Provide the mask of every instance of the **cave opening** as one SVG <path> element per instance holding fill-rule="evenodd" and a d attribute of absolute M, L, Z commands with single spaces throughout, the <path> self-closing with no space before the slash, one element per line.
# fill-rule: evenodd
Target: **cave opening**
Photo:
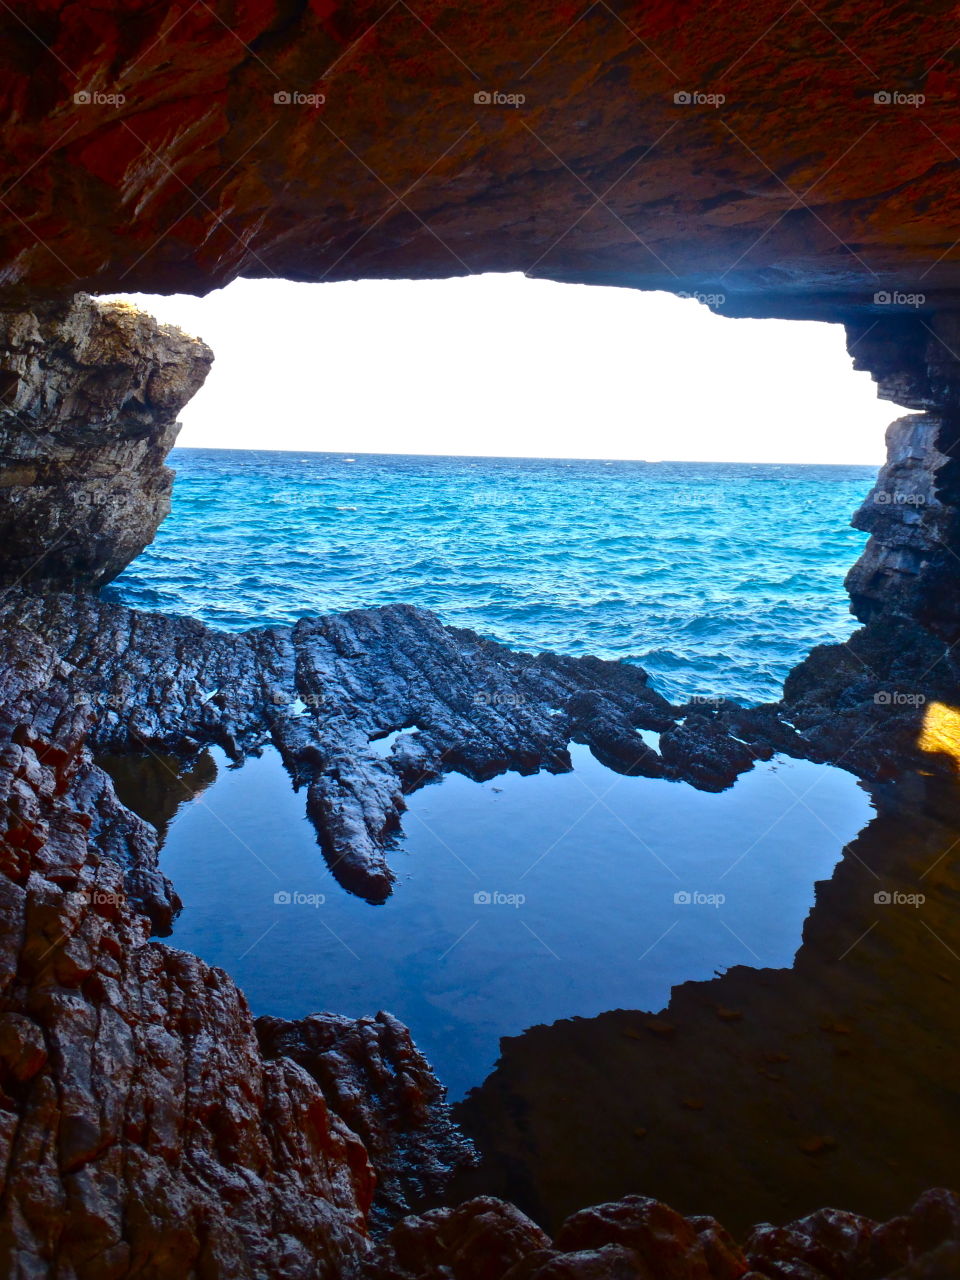
<path fill-rule="evenodd" d="M 177 472 L 172 511 L 152 544 L 107 590 L 108 600 L 187 614 L 228 629 L 292 623 L 301 617 L 397 602 L 414 604 L 513 647 L 638 661 L 669 697 L 729 696 L 746 703 L 776 699 L 787 671 L 816 644 L 845 639 L 853 629 L 842 580 L 866 541 L 848 522 L 874 480 L 889 416 L 866 375 L 852 372 L 839 326 L 801 321 L 728 319 L 722 292 L 685 297 L 492 275 L 435 281 L 366 281 L 315 286 L 276 280 L 240 281 L 207 297 L 132 296 L 130 301 L 208 340 L 217 357 L 206 383 L 183 412 L 184 429 L 169 460 Z"/>

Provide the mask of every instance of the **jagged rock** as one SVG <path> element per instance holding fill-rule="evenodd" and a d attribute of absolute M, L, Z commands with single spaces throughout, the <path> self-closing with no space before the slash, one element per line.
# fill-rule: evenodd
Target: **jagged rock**
<path fill-rule="evenodd" d="M 878 384 L 878 395 L 923 412 L 895 420 L 886 432 L 887 458 L 875 485 L 853 519 L 854 526 L 872 534 L 864 552 L 847 576 L 846 586 L 851 598 L 851 609 L 862 622 L 889 616 L 909 619 L 951 642 L 960 637 L 960 560 L 955 552 L 960 543 L 960 465 L 955 458 L 960 432 L 960 315 L 943 311 L 929 319 L 897 319 L 868 326 L 861 324 L 848 326 L 848 344 L 857 368 L 869 369 Z"/>
<path fill-rule="evenodd" d="M 468 631 L 446 628 L 429 612 L 400 605 L 300 621 L 294 627 L 255 630 L 240 634 L 217 632 L 191 619 L 135 612 L 85 595 L 43 595 L 18 591 L 0 601 L 0 627 L 35 628 L 63 659 L 54 678 L 62 699 L 95 713 L 88 736 L 96 752 L 136 751 L 195 753 L 204 745 L 218 743 L 236 760 L 272 739 L 297 785 L 306 786 L 306 807 L 335 875 L 348 889 L 382 902 L 394 882 L 387 855 L 405 810 L 405 795 L 451 769 L 481 780 L 505 771 L 569 770 L 569 741 L 587 741 L 599 758 L 621 773 L 642 772 L 716 789 L 771 752 L 769 710 L 755 718 L 738 708 L 738 732 L 751 722 L 751 746 L 736 739 L 722 715 L 705 724 L 703 735 L 673 730 L 670 752 L 659 756 L 644 743 L 637 729 L 666 730 L 684 715 L 651 688 L 646 673 L 628 663 L 517 653 Z M 419 732 L 399 738 L 385 759 L 370 745 L 376 738 L 413 725 Z M 802 741 L 794 734 L 786 748 L 802 753 Z M 41 708 L 36 723 L 49 724 Z"/>
<path fill-rule="evenodd" d="M 417 1217 L 406 1218 L 395 1227 L 378 1262 L 378 1269 L 399 1277 L 415 1277 L 419 1280 L 451 1275 L 457 1280 L 493 1280 L 513 1273 L 533 1254 L 539 1259 L 552 1253 L 550 1239 L 538 1226 L 512 1205 L 491 1197 L 477 1197 L 451 1209 L 435 1209 Z"/>
<path fill-rule="evenodd" d="M 0 540 L 3 546 L 0 581 L 102 584 L 114 577 L 149 544 L 169 510 L 173 474 L 163 463 L 178 434 L 177 414 L 203 382 L 213 357 L 207 346 L 125 304 L 101 302 L 80 294 L 67 304 L 0 313 Z"/>
<path fill-rule="evenodd" d="M 96 1279 L 131 1275 L 352 1276 L 368 1249 L 365 1225 L 375 1178 L 361 1141 L 327 1105 L 315 1081 L 288 1059 L 262 1061 L 245 1001 L 226 975 L 179 951 L 148 941 L 149 926 L 130 906 L 119 867 L 92 849 L 72 791 L 88 767 L 84 747 L 33 735 L 29 744 L 14 744 L 18 724 L 2 710 L 0 724 L 5 764 L 18 758 L 14 812 L 3 836 L 0 892 L 0 1165 L 4 1169 L 0 1272 L 11 1277 L 65 1275 Z"/>
<path fill-rule="evenodd" d="M 475 1198 L 453 1209 L 437 1210 L 399 1223 L 378 1255 L 371 1274 L 389 1280 L 833 1280 L 947 1280 L 957 1249 L 956 1197 L 948 1191 L 927 1192 L 905 1218 L 882 1224 L 851 1214 L 826 1209 L 780 1228 L 758 1226 L 742 1251 L 712 1218 L 685 1218 L 658 1201 L 638 1195 L 583 1210 L 565 1221 L 553 1241 L 513 1206 L 489 1197 Z M 913 1237 L 898 1250 L 876 1244 L 901 1228 Z M 936 1222 L 920 1239 L 916 1226 L 929 1214 L 931 1203 L 941 1209 Z"/>
<path fill-rule="evenodd" d="M 247 1003 L 226 974 L 149 938 L 150 923 L 135 910 L 131 888 L 143 890 L 145 868 L 118 866 L 124 840 L 143 850 L 145 823 L 119 805 L 107 776 L 93 766 L 82 735 L 91 713 L 74 709 L 54 654 L 35 645 L 17 672 L 4 671 L 6 698 L 0 698 L 0 785 L 4 786 L 0 844 L 0 1166 L 3 1170 L 0 1273 L 12 1277 L 55 1275 L 100 1280 L 131 1275 L 265 1277 L 350 1277 L 358 1274 L 370 1251 L 368 1223 L 377 1175 L 366 1147 L 336 1106 L 361 1122 L 387 1176 L 405 1187 L 440 1188 L 444 1168 L 466 1152 L 442 1105 L 442 1091 L 400 1026 L 391 1020 L 325 1023 L 350 1071 L 326 1073 L 337 1100 L 317 1081 L 324 1071 L 309 1072 L 275 1048 L 268 1058 L 261 1053 Z M 46 722 L 59 727 L 58 738 L 44 736 Z M 29 675 L 47 682 L 30 688 Z"/>
<path fill-rule="evenodd" d="M 330 1105 L 362 1140 L 378 1174 L 375 1208 L 381 1219 L 389 1222 L 443 1192 L 453 1173 L 476 1162 L 474 1151 L 451 1121 L 445 1102 L 445 1092 L 421 1053 L 417 1050 L 406 1027 L 385 1012 L 356 1020 L 322 1012 L 296 1022 L 261 1016 L 255 1025 L 265 1059 L 285 1057 L 297 1062 L 317 1081 Z"/>

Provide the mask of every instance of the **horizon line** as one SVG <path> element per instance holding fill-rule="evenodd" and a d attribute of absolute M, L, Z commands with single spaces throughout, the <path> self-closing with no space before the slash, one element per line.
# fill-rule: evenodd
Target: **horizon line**
<path fill-rule="evenodd" d="M 372 451 L 341 449 L 324 450 L 281 447 L 209 445 L 182 445 L 174 443 L 172 449 L 218 452 L 309 454 L 314 456 L 337 457 L 353 459 L 357 457 L 371 458 L 380 457 L 458 459 L 473 461 L 526 461 L 620 462 L 650 465 L 748 465 L 757 466 L 882 467 L 886 460 L 845 462 L 744 459 L 705 459 L 631 458 L 567 455 L 520 454 L 516 455 L 472 454 L 450 454 L 426 452 Z"/>

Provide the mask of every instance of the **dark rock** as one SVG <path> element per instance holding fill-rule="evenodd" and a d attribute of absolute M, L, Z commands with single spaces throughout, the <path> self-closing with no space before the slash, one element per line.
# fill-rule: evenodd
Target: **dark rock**
<path fill-rule="evenodd" d="M 668 1207 L 649 1197 L 628 1196 L 616 1203 L 606 1204 L 583 1210 L 567 1219 L 557 1234 L 556 1246 L 566 1251 L 597 1249 L 607 1244 L 616 1244 L 635 1253 L 646 1272 L 660 1280 L 710 1280 L 710 1273 L 703 1239 L 693 1224 Z"/>
<path fill-rule="evenodd" d="M 212 630 L 190 619 L 139 613 L 87 596 L 13 591 L 0 601 L 0 634 L 6 626 L 10 648 L 24 643 L 23 628 L 32 627 L 61 659 L 50 685 L 61 702 L 83 709 L 91 746 L 97 753 L 175 754 L 189 760 L 205 745 L 219 744 L 237 761 L 272 739 L 294 780 L 306 787 L 306 807 L 331 866 L 343 886 L 373 901 L 385 900 L 393 885 L 387 854 L 402 822 L 406 795 L 452 769 L 483 780 L 513 768 L 522 773 L 570 770 L 569 741 L 588 741 L 595 755 L 617 771 L 686 780 L 711 791 L 727 786 L 756 759 L 772 754 L 770 711 L 762 711 L 747 731 L 750 713 L 737 708 L 737 731 L 751 733 L 750 746 L 736 737 L 722 717 L 690 716 L 682 729 L 664 733 L 665 751 L 654 753 L 637 733 L 638 727 L 668 729 L 681 714 L 650 687 L 645 671 L 626 663 L 518 653 L 467 631 L 445 628 L 432 613 L 400 605 L 300 621 L 295 626 L 231 634 Z M 379 736 L 414 725 L 419 733 L 399 739 L 384 760 L 370 744 Z M 116 848 L 113 852 L 142 877 L 151 858 L 147 851 Z M 54 718 L 55 701 L 33 713 L 35 724 L 47 728 Z M 36 672 L 22 677 L 26 686 L 47 680 Z M 794 733 L 786 744 L 798 754 L 803 745 Z"/>
<path fill-rule="evenodd" d="M 127 304 L 100 302 L 81 294 L 63 306 L 0 313 L 0 377 L 7 377 L 0 403 L 0 582 L 41 581 L 67 586 L 74 582 L 98 586 L 117 576 L 150 542 L 169 511 L 173 474 L 163 463 L 178 434 L 177 414 L 202 384 L 212 361 L 212 352 L 201 342 L 155 320 Z"/>
<path fill-rule="evenodd" d="M 489 1197 L 478 1197 L 451 1209 L 432 1210 L 418 1217 L 404 1219 L 390 1234 L 387 1257 L 397 1267 L 397 1274 L 424 1280 L 452 1275 L 457 1280 L 499 1280 L 530 1256 L 551 1248 L 549 1239 L 541 1229 L 512 1205 Z"/>
<path fill-rule="evenodd" d="M 46 0 L 34 13 L 0 10 L 4 73 L 0 281 L 17 298 L 84 288 L 205 293 L 237 276 L 299 279 L 424 278 L 489 271 L 521 271 L 552 279 L 700 293 L 723 313 L 863 319 L 863 328 L 909 309 L 894 293 L 920 294 L 922 314 L 957 304 L 955 105 L 949 52 L 955 38 L 953 9 L 835 0 L 822 12 L 769 0 L 735 9 L 704 0 L 617 9 L 490 3 L 479 20 L 471 9 L 278 3 L 274 0 L 166 11 L 101 0 L 88 22 L 68 0 Z M 494 90 L 523 93 L 524 103 L 508 108 L 482 98 Z M 898 105 L 889 94 L 898 87 L 921 95 Z"/>
<path fill-rule="evenodd" d="M 376 1208 L 382 1221 L 391 1222 L 430 1199 L 438 1200 L 454 1171 L 475 1164 L 474 1151 L 450 1120 L 444 1090 L 402 1024 L 384 1012 L 355 1021 L 335 1014 L 316 1014 L 296 1022 L 269 1017 L 258 1018 L 256 1028 L 264 1058 L 285 1057 L 297 1062 L 316 1080 L 332 1108 L 362 1140 L 377 1172 Z"/>

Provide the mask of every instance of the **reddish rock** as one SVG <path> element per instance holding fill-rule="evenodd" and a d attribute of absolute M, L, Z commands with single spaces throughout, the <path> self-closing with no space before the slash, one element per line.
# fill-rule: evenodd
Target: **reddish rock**
<path fill-rule="evenodd" d="M 876 291 L 900 289 L 954 306 L 958 280 L 955 232 L 960 197 L 952 156 L 959 148 L 954 5 L 938 0 L 922 9 L 837 0 L 813 8 L 765 0 L 735 10 L 703 0 L 625 6 L 497 2 L 476 10 L 428 0 L 416 6 L 322 0 L 293 7 L 268 0 L 81 5 L 46 0 L 41 5 L 0 15 L 3 125 L 0 260 L 5 287 L 22 295 L 86 288 L 206 291 L 240 274 L 316 280 L 516 270 L 559 279 L 722 294 L 727 312 L 830 315 L 871 308 Z M 524 95 L 520 106 L 486 101 L 495 92 Z"/>
<path fill-rule="evenodd" d="M 666 1206 L 648 1197 L 629 1196 L 620 1201 L 586 1209 L 568 1218 L 557 1234 L 556 1245 L 567 1251 L 596 1248 L 604 1244 L 614 1243 L 633 1250 L 650 1272 L 661 1280 L 709 1280 L 711 1274 L 708 1264 L 703 1240 L 690 1222 Z"/>
<path fill-rule="evenodd" d="M 550 1248 L 550 1240 L 539 1227 L 512 1205 L 489 1197 L 479 1197 L 452 1209 L 433 1210 L 419 1217 L 407 1218 L 395 1227 L 389 1238 L 389 1252 L 400 1275 L 422 1278 L 452 1275 L 458 1280 L 499 1280 L 530 1257 Z"/>

